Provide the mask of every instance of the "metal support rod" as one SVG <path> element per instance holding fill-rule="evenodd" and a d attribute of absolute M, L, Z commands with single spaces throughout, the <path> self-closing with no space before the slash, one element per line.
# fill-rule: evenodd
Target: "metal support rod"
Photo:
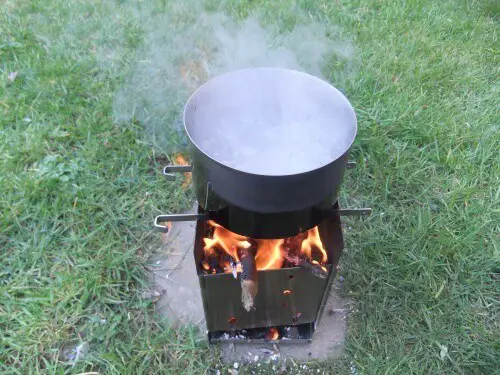
<path fill-rule="evenodd" d="M 206 220 L 208 219 L 208 216 L 204 214 L 175 214 L 171 215 L 160 215 L 155 217 L 154 224 L 154 230 L 165 233 L 169 231 L 169 227 L 159 224 L 165 222 L 187 221 Z"/>
<path fill-rule="evenodd" d="M 335 209 L 327 210 L 328 213 L 341 216 L 366 216 L 371 214 L 372 210 L 371 208 L 358 208 L 356 209 Z"/>
<path fill-rule="evenodd" d="M 192 170 L 192 166 L 190 165 L 168 165 L 166 166 L 165 166 L 162 173 L 168 180 L 172 181 L 176 179 L 176 176 L 172 173 L 182 173 L 191 172 Z"/>

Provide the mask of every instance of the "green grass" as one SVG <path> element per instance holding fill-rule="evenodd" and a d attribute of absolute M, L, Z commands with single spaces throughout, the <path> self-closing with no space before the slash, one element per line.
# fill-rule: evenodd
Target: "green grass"
<path fill-rule="evenodd" d="M 347 220 L 346 252 L 341 260 L 346 292 L 356 306 L 350 317 L 346 357 L 338 362 L 312 365 L 312 372 L 351 374 L 351 362 L 361 374 L 495 374 L 500 367 L 500 257 L 499 248 L 500 177 L 498 2 L 494 1 L 302 1 L 296 2 L 309 18 L 341 26 L 356 46 L 356 72 L 347 80 L 338 76 L 339 62 L 332 61 L 324 73 L 347 94 L 357 111 L 360 131 L 352 152 L 360 167 L 347 173 L 342 201 L 351 206 L 373 206 L 374 214 L 366 220 Z M 143 38 L 143 20 L 134 17 L 129 2 L 45 0 L 29 1 L 6 0 L 0 7 L 0 373 L 55 373 L 95 371 L 102 373 L 204 373 L 220 365 L 217 353 L 202 342 L 197 342 L 193 330 L 170 330 L 151 304 L 139 297 L 145 281 L 143 267 L 159 237 L 149 231 L 154 214 L 184 209 L 191 198 L 176 184 L 164 184 L 159 172 L 166 150 L 147 141 L 142 125 L 134 121 L 117 126 L 112 119 L 113 99 Z M 207 2 L 239 20 L 255 12 L 284 31 L 293 27 L 299 14 L 290 1 L 241 1 Z M 65 353 L 81 342 L 90 342 L 89 354 L 72 369 Z M 155 1 L 155 12 L 162 15 L 169 7 L 169 1 Z M 245 368 L 242 373 L 266 372 L 256 368 Z M 10 72 L 19 72 L 12 82 L 7 78 Z"/>

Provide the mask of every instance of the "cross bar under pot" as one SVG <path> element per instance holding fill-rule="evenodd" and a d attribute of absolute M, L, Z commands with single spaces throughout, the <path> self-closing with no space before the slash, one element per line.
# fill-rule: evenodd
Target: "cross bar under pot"
<path fill-rule="evenodd" d="M 371 214 L 371 208 L 348 209 L 341 209 L 331 206 L 329 196 L 324 201 L 315 206 L 296 211 L 289 211 L 281 213 L 265 213 L 249 211 L 226 202 L 224 207 L 217 210 L 209 210 L 205 207 L 196 214 L 184 214 L 160 215 L 155 218 L 154 225 L 155 230 L 162 232 L 167 232 L 169 228 L 161 224 L 162 222 L 179 221 L 213 220 L 227 229 L 239 234 L 254 238 L 270 239 L 290 237 L 310 229 L 327 217 L 338 216 L 362 216 Z M 163 170 L 163 175 L 169 180 L 175 180 L 175 173 L 184 173 L 193 171 L 192 165 L 166 165 Z M 356 161 L 348 161 L 345 166 L 349 169 L 356 167 Z"/>
<path fill-rule="evenodd" d="M 166 233 L 170 230 L 167 226 L 160 224 L 164 222 L 193 221 L 201 220 L 206 221 L 204 220 L 214 219 L 214 221 L 218 222 L 217 217 L 219 213 L 215 212 L 212 213 L 208 212 L 205 213 L 201 213 L 193 214 L 181 214 L 159 215 L 155 217 L 154 224 L 154 230 L 161 232 Z M 324 211 L 324 217 L 345 216 L 366 216 L 371 214 L 372 210 L 371 208 L 343 209 L 341 208 L 332 208 Z"/>

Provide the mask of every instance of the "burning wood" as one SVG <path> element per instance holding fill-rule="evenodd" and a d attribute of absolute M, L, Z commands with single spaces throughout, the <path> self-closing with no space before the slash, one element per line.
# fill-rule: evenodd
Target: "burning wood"
<path fill-rule="evenodd" d="M 236 262 L 233 260 L 232 259 L 230 263 L 231 267 L 231 272 L 234 278 L 237 279 L 238 268 L 239 269 L 241 269 L 241 264 L 240 262 Z"/>
<path fill-rule="evenodd" d="M 254 306 L 254 299 L 258 291 L 258 276 L 256 264 L 255 260 L 256 252 L 256 247 L 247 242 L 249 246 L 247 247 L 241 248 L 241 264 L 242 268 L 241 277 L 241 284 L 242 292 L 241 297 L 242 303 L 246 311 L 250 311 Z"/>
<path fill-rule="evenodd" d="M 258 287 L 256 276 L 258 270 L 277 269 L 284 267 L 300 267 L 308 270 L 318 277 L 324 278 L 328 275 L 328 271 L 324 265 L 328 260 L 327 253 L 322 243 L 317 227 L 296 236 L 282 239 L 255 240 L 231 232 L 214 222 L 209 221 L 203 249 L 202 266 L 206 273 L 231 273 L 236 277 L 238 272 L 243 272 L 242 279 L 242 289 L 245 283 L 246 295 L 255 297 Z M 251 300 L 245 297 L 246 302 Z"/>
<path fill-rule="evenodd" d="M 313 260 L 311 263 L 307 258 L 300 256 L 291 256 L 285 252 L 285 258 L 290 264 L 298 267 L 303 268 L 309 271 L 314 275 L 321 278 L 326 278 L 328 275 L 328 269 L 318 262 Z"/>

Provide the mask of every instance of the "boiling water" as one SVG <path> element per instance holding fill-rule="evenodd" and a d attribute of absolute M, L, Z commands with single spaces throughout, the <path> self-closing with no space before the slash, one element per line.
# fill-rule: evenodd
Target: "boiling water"
<path fill-rule="evenodd" d="M 354 139 L 356 131 L 356 120 L 351 105 L 340 92 L 325 82 L 300 72 L 276 68 L 253 68 L 233 72 L 215 78 L 195 93 L 186 106 L 186 130 L 196 145 L 209 156 L 219 162 L 236 169 L 250 173 L 264 175 L 288 175 L 302 173 L 316 169 L 332 162 L 345 153 Z"/>
<path fill-rule="evenodd" d="M 346 135 L 346 129 L 339 124 L 331 123 L 325 123 L 324 119 L 319 119 L 312 116 L 308 119 L 281 121 L 250 119 L 234 122 L 235 116 L 228 119 L 221 118 L 215 126 L 210 126 L 212 132 L 198 142 L 198 146 L 211 157 L 220 162 L 235 169 L 251 173 L 265 175 L 286 175 L 302 173 L 319 168 L 333 161 L 342 155 L 350 145 L 350 139 Z"/>

